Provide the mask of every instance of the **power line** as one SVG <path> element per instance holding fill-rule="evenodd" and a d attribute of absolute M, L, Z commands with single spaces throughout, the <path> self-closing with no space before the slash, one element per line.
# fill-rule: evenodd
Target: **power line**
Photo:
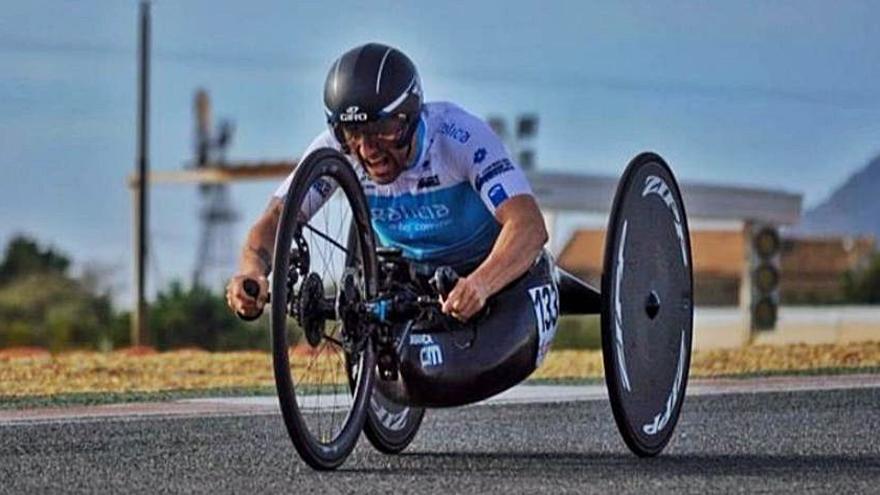
<path fill-rule="evenodd" d="M 555 89 L 566 88 L 575 91 L 583 91 L 585 87 L 616 92 L 653 93 L 664 96 L 678 96 L 697 97 L 738 101 L 768 100 L 827 106 L 851 109 L 858 108 L 877 107 L 880 95 L 877 91 L 851 91 L 836 89 L 806 88 L 789 88 L 744 84 L 721 85 L 682 80 L 645 80 L 621 77 L 583 74 L 573 72 L 548 74 L 531 72 L 518 72 L 514 70 L 480 70 L 447 72 L 445 76 L 456 80 L 471 81 L 487 84 L 542 88 L 551 87 Z"/>
<path fill-rule="evenodd" d="M 164 48 L 154 48 L 153 59 L 182 63 L 202 63 L 210 65 L 220 65 L 241 68 L 258 68 L 270 70 L 324 70 L 326 65 L 323 60 L 305 58 L 281 53 L 233 53 L 229 52 L 219 53 Z M 0 52 L 25 53 L 32 53 L 48 55 L 98 56 L 121 57 L 129 58 L 135 55 L 137 49 L 132 46 L 91 43 L 87 42 L 50 42 L 39 40 L 20 38 L 0 38 Z"/>
<path fill-rule="evenodd" d="M 876 91 L 859 91 L 818 88 L 791 88 L 745 84 L 712 84 L 683 80 L 646 80 L 571 72 L 548 74 L 511 69 L 482 67 L 478 70 L 468 69 L 432 71 L 436 76 L 456 81 L 517 87 L 566 89 L 573 92 L 594 89 L 617 92 L 642 93 L 733 101 L 750 101 L 763 100 L 847 109 L 876 108 L 880 103 L 880 94 Z M 187 64 L 202 64 L 244 69 L 257 69 L 290 72 L 323 71 L 326 67 L 324 61 L 299 57 L 281 53 L 216 53 L 175 49 L 154 49 L 153 59 L 169 62 Z M 132 57 L 136 48 L 131 47 L 83 42 L 56 43 L 30 39 L 0 37 L 0 52 L 33 53 L 56 55 Z"/>

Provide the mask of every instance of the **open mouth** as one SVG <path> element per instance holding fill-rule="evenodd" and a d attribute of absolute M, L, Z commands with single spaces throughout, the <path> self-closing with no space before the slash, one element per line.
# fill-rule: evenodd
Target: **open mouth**
<path fill-rule="evenodd" d="M 378 176 L 385 176 L 392 173 L 394 170 L 394 163 L 386 156 L 373 160 L 365 160 L 366 166 L 371 175 Z"/>

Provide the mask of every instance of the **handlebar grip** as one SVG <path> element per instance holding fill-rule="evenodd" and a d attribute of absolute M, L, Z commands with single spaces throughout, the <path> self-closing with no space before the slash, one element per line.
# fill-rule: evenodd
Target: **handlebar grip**
<path fill-rule="evenodd" d="M 444 298 L 451 292 L 457 283 L 460 277 L 450 266 L 441 266 L 436 269 L 433 277 L 431 278 L 430 283 L 436 292 Z"/>
<path fill-rule="evenodd" d="M 260 291 L 260 287 L 258 282 L 252 279 L 247 279 L 243 281 L 243 289 L 246 294 L 256 299 L 258 296 Z M 261 308 L 260 311 L 252 316 L 248 316 L 243 314 L 239 312 L 236 312 L 237 317 L 245 321 L 253 321 L 257 319 L 262 315 L 263 311 Z"/>
<path fill-rule="evenodd" d="M 460 278 L 457 272 L 449 266 L 439 266 L 436 270 L 429 282 L 434 290 L 445 299 L 455 286 Z M 483 308 L 471 317 L 470 321 L 478 321 L 484 319 L 489 313 L 490 307 L 488 303 Z"/>
<path fill-rule="evenodd" d="M 254 298 L 256 298 L 259 294 L 259 286 L 258 282 L 257 282 L 252 279 L 247 279 L 243 281 L 243 289 L 246 294 Z"/>

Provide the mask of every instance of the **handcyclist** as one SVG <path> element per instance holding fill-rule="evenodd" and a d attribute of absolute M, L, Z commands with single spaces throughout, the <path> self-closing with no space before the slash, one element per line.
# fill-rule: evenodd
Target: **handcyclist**
<path fill-rule="evenodd" d="M 324 146 L 343 151 L 357 172 L 370 207 L 373 228 L 381 245 L 399 248 L 405 258 L 426 266 L 449 265 L 463 275 L 443 302 L 442 311 L 464 322 L 481 310 L 489 297 L 530 269 L 548 238 L 543 219 L 524 173 L 485 121 L 448 102 L 424 103 L 420 78 L 412 61 L 398 49 L 373 42 L 346 52 L 331 65 L 324 87 L 324 101 L 328 128 L 313 140 L 302 156 Z M 250 230 L 241 253 L 238 272 L 227 286 L 227 303 L 234 312 L 250 317 L 259 313 L 267 301 L 269 285 L 267 275 L 271 270 L 271 255 L 284 198 L 292 181 L 293 173 L 279 186 L 268 206 Z M 249 279 L 259 282 L 259 296 L 251 297 L 243 290 L 243 282 Z M 308 194 L 321 195 L 328 193 L 316 186 Z"/>

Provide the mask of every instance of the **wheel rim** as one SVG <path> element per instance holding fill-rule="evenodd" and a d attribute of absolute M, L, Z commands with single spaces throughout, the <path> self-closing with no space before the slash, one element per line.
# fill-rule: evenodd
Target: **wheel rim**
<path fill-rule="evenodd" d="M 310 163 L 303 163 L 295 176 L 285 204 L 277 237 L 272 287 L 273 292 L 272 317 L 274 370 L 280 405 L 289 434 L 301 456 L 314 468 L 329 469 L 338 466 L 353 448 L 362 428 L 369 394 L 372 388 L 372 374 L 358 371 L 374 367 L 375 359 L 365 328 L 350 330 L 343 327 L 335 315 L 335 300 L 345 268 L 346 252 L 345 246 L 349 225 L 355 221 L 362 237 L 367 263 L 360 266 L 357 285 L 363 299 L 375 292 L 375 261 L 373 240 L 369 229 L 369 213 L 354 174 L 335 151 L 332 157 L 317 152 Z M 314 327 L 315 320 L 326 317 L 319 341 L 308 342 L 299 326 L 302 315 L 296 312 L 304 280 L 311 280 L 312 310 L 316 293 L 323 296 L 324 302 L 318 305 L 326 314 L 309 322 Z M 337 189 L 307 223 L 296 220 L 293 212 L 309 206 L 309 193 L 316 181 Z M 346 363 L 350 361 L 358 372 L 357 386 L 353 390 L 349 387 Z M 308 264 L 301 263 L 298 250 L 308 245 Z M 316 291 L 314 285 L 319 278 L 321 287 Z"/>

